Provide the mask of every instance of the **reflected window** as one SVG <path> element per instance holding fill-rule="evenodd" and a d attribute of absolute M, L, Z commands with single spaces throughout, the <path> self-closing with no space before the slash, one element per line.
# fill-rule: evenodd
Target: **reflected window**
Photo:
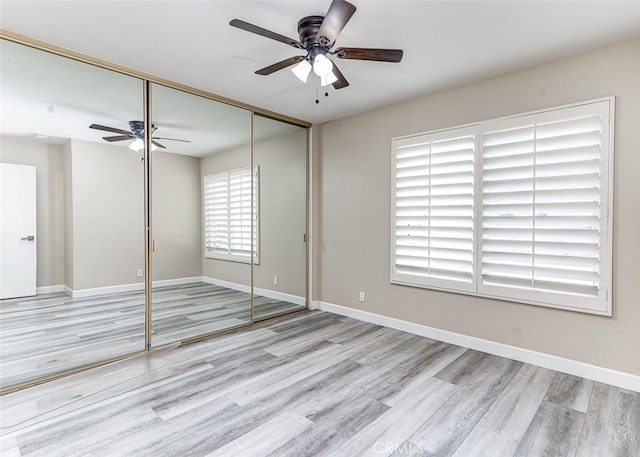
<path fill-rule="evenodd" d="M 259 183 L 259 167 L 236 169 L 203 176 L 203 192 L 205 235 L 204 240 L 205 256 L 211 258 L 251 263 L 251 250 L 254 245 L 254 263 L 259 263 L 259 252 L 258 245 L 259 221 L 257 208 Z"/>

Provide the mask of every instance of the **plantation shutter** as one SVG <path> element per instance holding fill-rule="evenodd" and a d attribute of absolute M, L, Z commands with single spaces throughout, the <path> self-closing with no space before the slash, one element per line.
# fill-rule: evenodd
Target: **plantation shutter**
<path fill-rule="evenodd" d="M 206 252 L 210 257 L 233 260 L 234 258 L 248 261 L 251 257 L 252 245 L 254 252 L 254 259 L 257 263 L 258 223 L 257 211 L 258 191 L 258 167 L 238 169 L 210 175 L 204 177 L 204 207 L 205 229 L 205 246 Z"/>
<path fill-rule="evenodd" d="M 609 125 L 607 101 L 547 112 L 488 122 L 481 137 L 482 157 L 481 276 L 478 288 L 480 292 L 559 304 L 599 310 L 606 299 L 601 273 L 603 262 L 607 261 L 607 160 Z"/>
<path fill-rule="evenodd" d="M 204 213 L 205 235 L 205 248 L 207 252 L 229 253 L 230 249 L 229 234 L 229 196 L 228 173 L 225 172 L 213 175 L 208 175 L 204 177 Z"/>
<path fill-rule="evenodd" d="M 397 282 L 416 283 L 428 286 L 466 290 L 475 290 L 474 277 L 474 170 L 475 136 L 469 128 L 461 128 L 437 133 L 394 140 L 392 200 L 394 204 L 392 210 L 392 281 Z"/>

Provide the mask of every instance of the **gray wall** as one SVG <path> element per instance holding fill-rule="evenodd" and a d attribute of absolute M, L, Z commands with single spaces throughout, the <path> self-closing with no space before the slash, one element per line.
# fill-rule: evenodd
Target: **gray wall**
<path fill-rule="evenodd" d="M 106 144 L 71 140 L 71 167 L 73 247 L 73 289 L 84 289 L 144 282 L 137 274 L 137 269 L 144 269 L 144 198 L 142 153 L 136 153 L 125 147 Z M 175 279 L 202 275 L 201 244 L 200 159 L 156 150 L 152 157 L 153 221 L 153 237 L 156 241 L 156 251 L 153 256 L 153 280 Z"/>
<path fill-rule="evenodd" d="M 64 202 L 63 147 L 59 145 L 49 144 L 45 141 L 33 138 L 6 136 L 0 136 L 0 162 L 36 166 L 37 206 L 37 278 L 37 287 L 59 285 L 65 284 L 64 243 Z"/>
<path fill-rule="evenodd" d="M 137 269 L 144 268 L 144 202 L 143 167 L 141 155 L 125 147 L 75 140 L 71 140 L 73 255 L 73 282 L 74 290 L 134 283 L 144 281 L 137 276 Z"/>
<path fill-rule="evenodd" d="M 317 294 L 315 299 L 360 309 L 459 333 L 543 352 L 635 374 L 640 374 L 640 206 L 640 38 L 616 45 L 461 87 L 321 125 L 318 140 L 318 218 Z M 390 193 L 390 140 L 394 137 L 610 95 L 616 95 L 615 141 L 613 318 L 604 317 L 389 284 Z M 366 291 L 367 303 L 357 302 L 359 289 Z"/>
<path fill-rule="evenodd" d="M 74 272 L 73 265 L 73 202 L 72 175 L 72 161 L 71 142 L 69 141 L 63 145 L 62 155 L 63 153 L 63 181 L 64 197 L 63 206 L 64 228 L 64 260 L 65 284 L 69 289 L 73 290 L 74 286 L 73 281 L 73 276 Z"/>
<path fill-rule="evenodd" d="M 152 236 L 156 243 L 156 249 L 154 253 L 152 274 L 154 280 L 160 280 L 198 276 L 202 276 L 202 242 L 200 158 L 155 151 L 152 158 L 152 188 L 153 206 L 152 210 L 153 228 Z"/>

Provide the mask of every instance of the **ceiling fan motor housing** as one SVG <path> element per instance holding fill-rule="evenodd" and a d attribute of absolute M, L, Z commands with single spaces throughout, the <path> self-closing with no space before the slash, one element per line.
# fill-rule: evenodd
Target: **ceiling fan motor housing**
<path fill-rule="evenodd" d="M 299 20 L 297 27 L 301 42 L 302 42 L 309 53 L 310 60 L 313 61 L 316 55 L 321 54 L 327 54 L 330 48 L 320 42 L 318 36 L 318 32 L 324 20 L 324 16 L 314 16 L 305 17 Z"/>
<path fill-rule="evenodd" d="M 144 137 L 144 123 L 145 122 L 141 121 L 131 120 L 133 121 L 129 121 L 129 124 L 131 131 L 135 137 L 140 138 Z M 152 132 L 154 132 L 157 128 L 153 123 L 152 126 Z"/>

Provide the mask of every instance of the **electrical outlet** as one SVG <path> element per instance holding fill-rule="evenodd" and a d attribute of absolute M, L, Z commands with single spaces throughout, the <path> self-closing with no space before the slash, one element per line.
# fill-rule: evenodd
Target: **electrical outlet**
<path fill-rule="evenodd" d="M 278 277 L 279 276 L 275 275 L 273 277 L 273 284 L 276 285 L 278 284 Z"/>
<path fill-rule="evenodd" d="M 143 277 L 144 273 L 143 274 L 143 269 L 138 269 L 137 272 L 137 277 Z"/>
<path fill-rule="evenodd" d="M 360 291 L 359 294 L 359 301 L 361 302 L 365 302 L 365 293 L 364 291 Z"/>

